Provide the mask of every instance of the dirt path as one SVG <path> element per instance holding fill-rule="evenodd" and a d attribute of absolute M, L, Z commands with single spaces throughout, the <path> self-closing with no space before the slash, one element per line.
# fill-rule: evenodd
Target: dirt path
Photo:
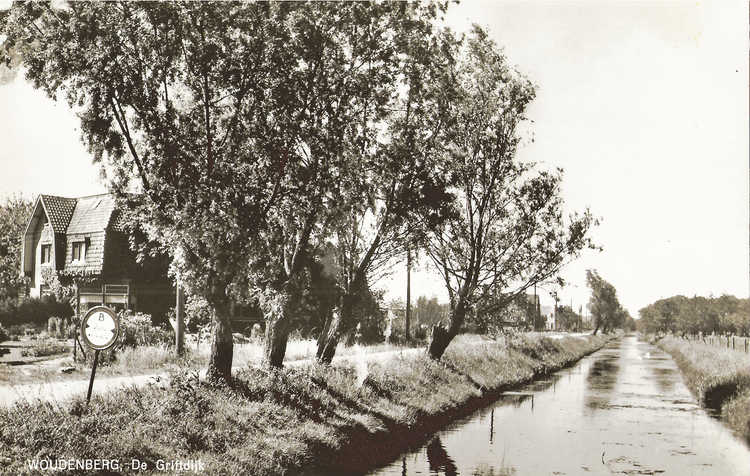
<path fill-rule="evenodd" d="M 10 405 L 20 400 L 35 401 L 62 401 L 77 396 L 85 396 L 88 388 L 88 379 L 83 380 L 49 380 L 38 383 L 30 383 L 15 385 L 0 385 L 0 405 Z M 150 384 L 165 386 L 168 384 L 168 373 L 152 373 L 143 375 L 112 377 L 99 377 L 95 379 L 93 393 L 99 394 L 134 385 L 139 386 Z M 334 358 L 334 365 L 342 365 L 354 363 L 383 362 L 399 356 L 412 356 L 425 351 L 422 348 L 347 355 Z M 304 366 L 313 364 L 312 358 L 303 360 L 287 361 L 284 365 L 290 367 Z M 245 365 L 233 367 L 233 371 L 241 370 Z M 202 378 L 206 377 L 204 368 L 200 373 Z"/>

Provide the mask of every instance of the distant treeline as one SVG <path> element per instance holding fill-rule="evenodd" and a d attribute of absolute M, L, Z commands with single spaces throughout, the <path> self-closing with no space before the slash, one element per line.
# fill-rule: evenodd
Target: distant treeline
<path fill-rule="evenodd" d="M 697 296 L 690 298 L 679 295 L 657 301 L 643 308 L 639 312 L 640 318 L 637 324 L 640 331 L 661 334 L 672 333 L 680 335 L 696 334 L 700 333 L 707 334 L 732 334 L 740 336 L 750 336 L 750 300 L 742 299 L 729 295 L 723 295 L 719 297 L 705 297 Z"/>

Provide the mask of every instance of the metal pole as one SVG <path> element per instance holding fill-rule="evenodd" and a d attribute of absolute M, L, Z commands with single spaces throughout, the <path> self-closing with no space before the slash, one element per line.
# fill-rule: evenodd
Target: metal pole
<path fill-rule="evenodd" d="M 90 401 L 96 371 L 100 350 L 96 350 L 94 356 L 94 360 L 87 394 L 87 406 Z"/>

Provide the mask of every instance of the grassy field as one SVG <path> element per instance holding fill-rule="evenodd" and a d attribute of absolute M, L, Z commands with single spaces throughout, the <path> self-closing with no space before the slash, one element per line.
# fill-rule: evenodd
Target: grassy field
<path fill-rule="evenodd" d="M 713 346 L 696 341 L 689 341 L 669 336 L 659 341 L 658 346 L 673 356 L 684 376 L 687 384 L 701 404 L 721 415 L 721 419 L 739 436 L 750 442 L 750 361 L 744 351 Z"/>
<path fill-rule="evenodd" d="M 22 403 L 0 410 L 0 472 L 28 473 L 27 459 L 89 458 L 138 459 L 154 469 L 159 460 L 200 460 L 209 474 L 291 474 L 312 466 L 324 474 L 348 474 L 361 472 L 398 455 L 400 451 L 451 420 L 490 402 L 499 392 L 569 364 L 605 344 L 601 336 L 550 338 L 537 335 L 522 335 L 511 339 L 481 343 L 465 341 L 453 343 L 440 363 L 423 356 L 397 357 L 382 363 L 351 364 L 329 367 L 314 365 L 271 371 L 251 367 L 236 373 L 233 387 L 212 386 L 198 380 L 195 371 L 183 370 L 174 374 L 169 388 L 143 387 L 95 396 L 87 409 L 81 400 L 65 403 Z"/>
<path fill-rule="evenodd" d="M 96 375 L 111 376 L 138 375 L 167 372 L 186 368 L 193 369 L 206 368 L 209 358 L 210 344 L 204 342 L 196 349 L 195 344 L 187 346 L 184 357 L 177 357 L 173 346 L 161 345 L 148 345 L 124 348 L 117 351 L 114 360 L 107 362 L 101 361 Z M 0 365 L 0 384 L 23 384 L 37 381 L 76 380 L 88 378 L 92 362 L 74 362 L 68 350 L 51 362 L 20 366 L 10 366 Z M 406 349 L 425 345 L 418 343 L 411 345 L 378 344 L 363 346 L 358 345 L 348 346 L 340 343 L 336 356 L 348 356 Z M 234 344 L 234 366 L 240 366 L 261 362 L 263 347 L 260 341 Z M 294 339 L 289 342 L 285 358 L 287 362 L 314 358 L 317 344 L 314 339 Z M 460 336 L 463 342 L 479 340 L 479 335 Z M 58 371 L 62 367 L 75 367 L 74 371 L 63 374 Z M 28 348 L 30 352 L 43 345 L 40 343 Z"/>

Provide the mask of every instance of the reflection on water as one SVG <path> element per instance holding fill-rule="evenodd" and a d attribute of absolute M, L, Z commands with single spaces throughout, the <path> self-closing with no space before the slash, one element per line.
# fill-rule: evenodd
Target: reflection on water
<path fill-rule="evenodd" d="M 618 341 L 609 346 L 606 354 L 595 360 L 588 366 L 588 370 L 586 374 L 585 383 L 587 389 L 594 390 L 586 393 L 585 404 L 585 413 L 608 408 L 613 395 L 618 378 L 620 369 L 619 361 L 620 355 L 620 345 Z"/>
<path fill-rule="evenodd" d="M 603 474 L 750 475 L 750 449 L 699 407 L 684 385 L 673 361 L 656 347 L 629 336 L 580 361 L 577 365 L 547 378 L 505 394 L 495 403 L 437 433 L 422 447 L 401 456 L 392 464 L 372 472 L 372 474 L 468 474 L 472 475 Z"/>
<path fill-rule="evenodd" d="M 439 436 L 435 436 L 426 446 L 426 455 L 428 462 L 430 471 L 448 476 L 455 476 L 457 473 L 457 467 L 446 451 L 442 444 Z"/>

